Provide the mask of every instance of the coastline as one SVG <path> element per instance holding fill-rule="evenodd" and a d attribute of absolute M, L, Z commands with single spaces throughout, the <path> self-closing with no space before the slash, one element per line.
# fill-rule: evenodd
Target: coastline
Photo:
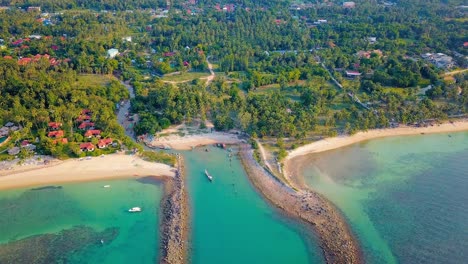
<path fill-rule="evenodd" d="M 174 177 L 175 174 L 172 167 L 162 164 L 145 161 L 138 157 L 121 154 L 113 154 L 100 157 L 94 157 L 90 159 L 85 158 L 81 160 L 77 159 L 72 159 L 64 161 L 53 160 L 47 165 L 29 165 L 24 168 L 20 166 L 16 166 L 9 170 L 0 170 L 0 190 L 43 185 L 78 182 L 83 182 L 107 179 L 128 178 L 149 176 L 160 177 Z"/>
<path fill-rule="evenodd" d="M 172 135 L 156 138 L 148 144 L 151 147 L 162 147 L 167 146 L 173 149 L 178 150 L 190 150 L 196 147 L 214 144 L 218 143 L 231 144 L 237 144 L 243 142 L 237 135 L 228 133 L 216 132 L 206 133 L 183 136 L 177 135 Z"/>
<path fill-rule="evenodd" d="M 305 189 L 305 190 L 294 191 L 292 188 L 277 180 L 255 161 L 251 147 L 246 144 L 242 144 L 241 149 L 239 153 L 242 164 L 250 180 L 258 191 L 263 195 L 266 200 L 292 218 L 300 220 L 313 229 L 319 240 L 326 263 L 363 263 L 362 253 L 357 242 L 339 211 L 327 200 L 313 191 Z"/>
<path fill-rule="evenodd" d="M 300 147 L 288 153 L 288 155 L 285 159 L 285 165 L 292 159 L 296 157 L 313 153 L 317 153 L 339 148 L 361 142 L 373 139 L 396 136 L 442 133 L 468 131 L 468 119 L 463 119 L 463 120 L 450 123 L 448 122 L 426 127 L 418 127 L 402 126 L 397 128 L 375 129 L 363 132 L 359 132 L 350 136 L 339 136 L 330 138 L 326 138 Z M 288 172 L 287 168 L 284 172 Z"/>

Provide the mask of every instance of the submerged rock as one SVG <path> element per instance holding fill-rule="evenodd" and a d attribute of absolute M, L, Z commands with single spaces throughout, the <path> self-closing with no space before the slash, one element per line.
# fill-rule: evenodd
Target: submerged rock
<path fill-rule="evenodd" d="M 10 264 L 25 263 L 32 264 L 67 263 L 67 259 L 73 254 L 89 246 L 102 246 L 101 240 L 105 241 L 109 243 L 117 237 L 119 232 L 118 228 L 108 228 L 101 232 L 96 232 L 93 228 L 82 226 L 78 226 L 70 229 L 63 230 L 56 234 L 50 234 L 36 235 L 19 240 L 4 244 L 0 244 L 0 263 L 5 264 Z"/>

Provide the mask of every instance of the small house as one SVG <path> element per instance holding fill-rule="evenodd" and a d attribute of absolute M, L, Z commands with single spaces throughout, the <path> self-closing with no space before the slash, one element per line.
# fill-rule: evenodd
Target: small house
<path fill-rule="evenodd" d="M 94 125 L 96 125 L 92 122 L 84 122 L 82 123 L 77 127 L 81 130 L 91 129 L 92 130 L 94 129 Z"/>
<path fill-rule="evenodd" d="M 53 144 L 61 143 L 62 144 L 68 144 L 68 139 L 66 138 L 60 138 L 62 139 L 57 139 L 53 141 Z"/>
<path fill-rule="evenodd" d="M 112 138 L 105 138 L 107 139 L 103 139 L 99 140 L 98 144 L 98 148 L 100 149 L 105 148 L 112 144 L 113 142 Z"/>
<path fill-rule="evenodd" d="M 361 76 L 361 73 L 360 73 L 356 71 L 354 71 L 346 70 L 345 72 L 347 77 L 349 78 L 353 78 Z"/>
<path fill-rule="evenodd" d="M 92 118 L 88 115 L 80 115 L 77 119 L 76 121 L 79 122 L 89 122 L 91 119 Z"/>
<path fill-rule="evenodd" d="M 350 1 L 348 2 L 344 2 L 343 5 L 344 8 L 355 8 L 356 5 L 355 2 Z"/>
<path fill-rule="evenodd" d="M 56 122 L 49 122 L 48 125 L 49 129 L 52 130 L 59 130 L 62 125 L 62 123 Z"/>
<path fill-rule="evenodd" d="M 111 59 L 116 57 L 119 53 L 118 49 L 112 48 L 113 49 L 109 49 L 107 52 L 107 58 L 110 58 Z"/>
<path fill-rule="evenodd" d="M 51 138 L 62 138 L 64 136 L 64 132 L 63 130 L 59 130 L 57 131 L 51 131 L 48 133 L 48 137 Z"/>
<path fill-rule="evenodd" d="M 90 109 L 82 109 L 81 114 L 82 115 L 87 115 L 91 116 L 93 113 Z"/>
<path fill-rule="evenodd" d="M 13 156 L 19 154 L 20 152 L 20 148 L 18 147 L 14 147 L 8 150 L 8 154 Z"/>
<path fill-rule="evenodd" d="M 100 130 L 89 130 L 85 132 L 84 136 L 88 138 L 90 138 L 94 136 L 100 136 L 101 132 Z"/>
<path fill-rule="evenodd" d="M 91 152 L 95 150 L 95 148 L 94 144 L 93 144 L 89 142 L 85 143 L 81 143 L 80 146 L 80 150 L 86 152 Z"/>

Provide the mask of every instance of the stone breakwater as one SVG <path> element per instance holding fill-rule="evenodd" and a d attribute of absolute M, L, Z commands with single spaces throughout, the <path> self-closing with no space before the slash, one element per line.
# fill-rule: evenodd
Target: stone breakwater
<path fill-rule="evenodd" d="M 323 252 L 324 257 L 327 263 L 344 263 L 348 264 L 355 263 L 363 263 L 362 254 L 357 242 L 351 232 L 344 219 L 336 208 L 326 199 L 311 190 L 303 189 L 296 191 L 276 179 L 257 163 L 253 156 L 253 151 L 249 145 L 243 143 L 239 154 L 243 165 L 252 183 L 267 200 L 293 218 L 299 219 L 312 227 L 320 241 L 320 246 Z"/>
<path fill-rule="evenodd" d="M 162 202 L 162 214 L 161 231 L 160 258 L 159 263 L 172 264 L 187 263 L 188 256 L 189 218 L 189 207 L 188 198 L 185 185 L 185 172 L 182 159 L 179 155 L 178 162 L 178 167 L 176 175 L 173 179 L 168 179 L 165 184 L 165 196 Z"/>

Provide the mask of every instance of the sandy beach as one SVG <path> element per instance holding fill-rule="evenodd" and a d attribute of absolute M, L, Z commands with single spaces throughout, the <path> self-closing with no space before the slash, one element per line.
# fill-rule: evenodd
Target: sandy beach
<path fill-rule="evenodd" d="M 52 160 L 49 165 L 38 165 L 16 166 L 9 170 L 0 170 L 0 190 L 7 189 L 43 185 L 99 180 L 105 179 L 124 178 L 146 176 L 165 176 L 174 177 L 174 169 L 168 165 L 144 161 L 140 157 L 120 154 L 114 154 L 100 157 L 84 158 L 80 160 L 74 159 L 63 161 Z"/>
<path fill-rule="evenodd" d="M 331 138 L 327 138 L 298 148 L 288 153 L 285 162 L 299 156 L 331 150 L 350 145 L 356 143 L 372 139 L 395 136 L 414 135 L 423 134 L 444 133 L 453 132 L 468 131 L 468 120 L 464 120 L 451 123 L 446 123 L 425 127 L 416 127 L 402 126 L 397 128 L 379 129 L 375 129 L 364 132 L 359 132 L 351 136 L 340 136 Z"/>
<path fill-rule="evenodd" d="M 214 132 L 212 133 L 207 133 L 192 135 L 182 136 L 174 134 L 169 136 L 159 137 L 155 138 L 150 144 L 150 146 L 157 147 L 164 146 L 168 146 L 173 149 L 180 150 L 189 150 L 194 147 L 208 145 L 217 143 L 234 144 L 241 143 L 241 139 L 236 135 L 228 133 Z"/>

